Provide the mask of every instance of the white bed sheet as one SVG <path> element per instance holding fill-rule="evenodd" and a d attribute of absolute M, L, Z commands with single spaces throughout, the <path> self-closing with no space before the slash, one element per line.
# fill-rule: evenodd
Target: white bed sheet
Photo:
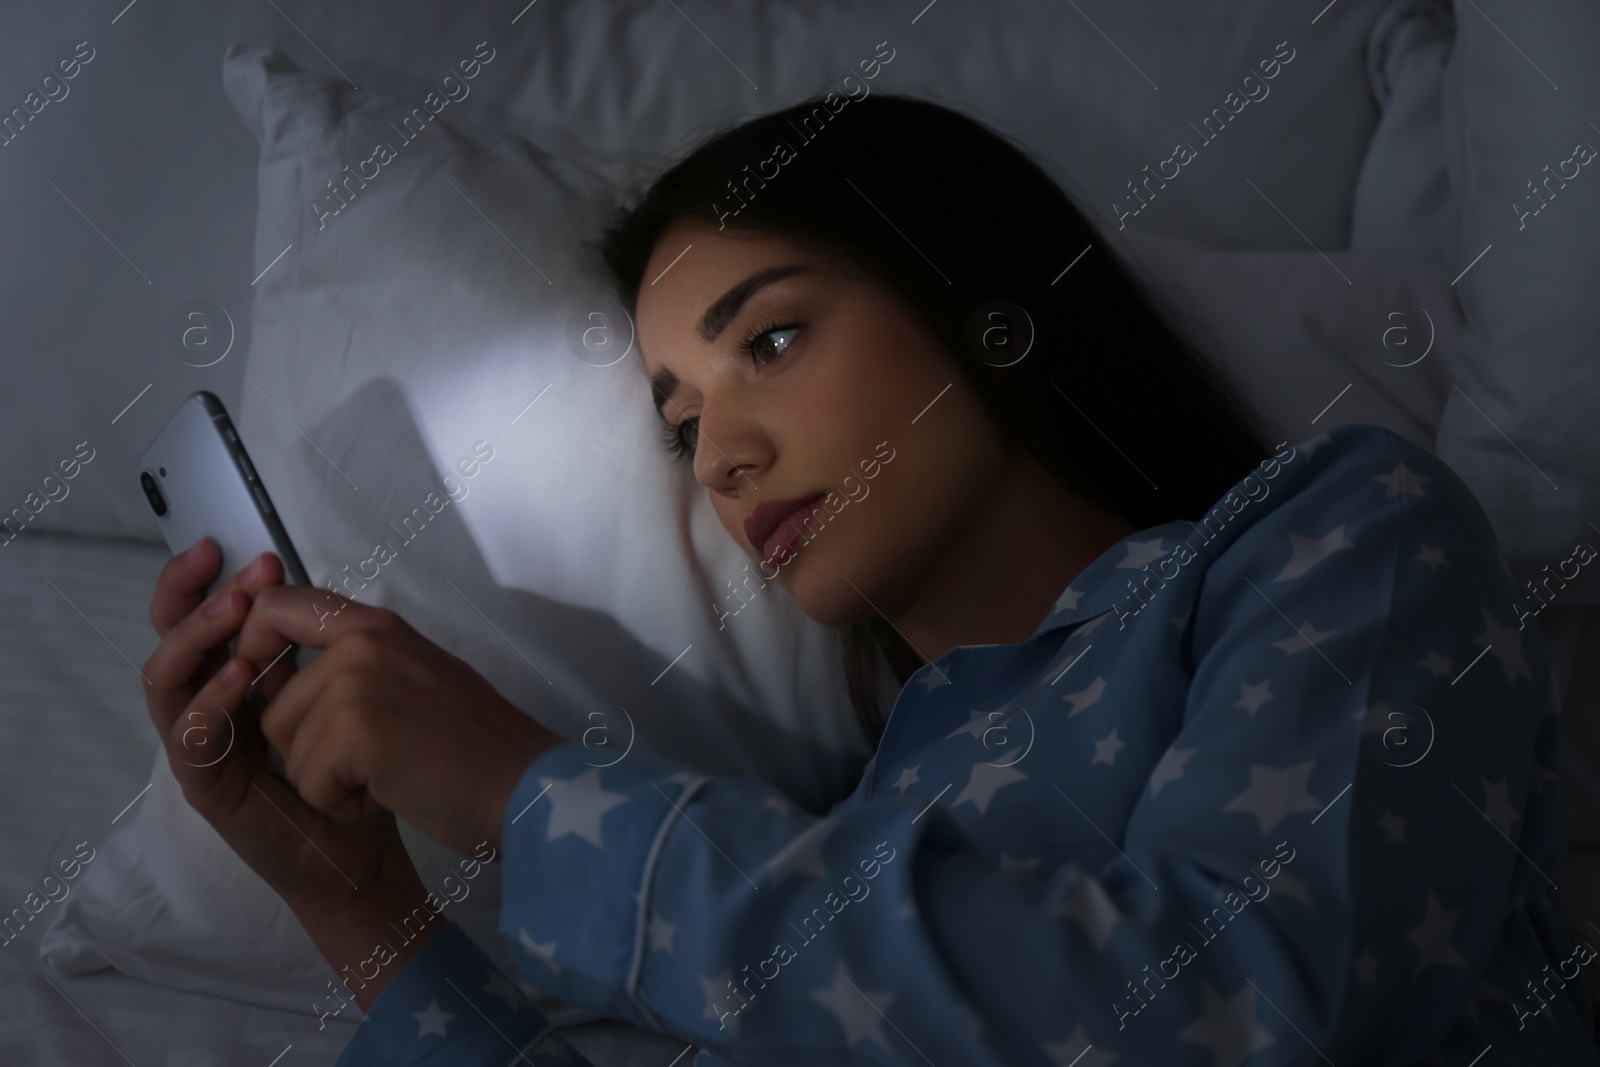
<path fill-rule="evenodd" d="M 121 813 L 144 789 L 157 741 L 144 711 L 138 667 L 155 647 L 156 636 L 146 617 L 149 595 L 167 549 L 143 542 L 30 533 L 0 549 L 0 754 L 0 913 L 9 914 L 81 841 L 99 849 L 118 828 Z M 49 905 L 0 951 L 0 1063 L 12 1067 L 133 1063 L 137 1067 L 193 1067 L 227 1064 L 266 1066 L 292 1046 L 277 1067 L 313 1067 L 334 1064 L 353 1027 L 335 1019 L 319 1034 L 316 1018 L 161 987 L 110 970 L 73 979 L 46 969 L 38 955 L 39 940 L 57 905 Z"/>

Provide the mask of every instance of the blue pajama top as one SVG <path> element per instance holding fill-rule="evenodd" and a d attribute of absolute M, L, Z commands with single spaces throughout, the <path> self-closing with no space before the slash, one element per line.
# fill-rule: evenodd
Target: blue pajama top
<path fill-rule="evenodd" d="M 1325 432 L 1263 461 L 1205 515 L 1146 528 L 1109 548 L 1068 585 L 1027 641 L 956 647 L 918 670 L 900 692 L 877 750 L 853 793 L 820 818 L 794 808 L 776 789 L 636 753 L 603 770 L 572 742 L 544 752 L 523 775 L 504 816 L 502 930 L 527 981 L 565 1001 L 683 1039 L 694 1063 L 1165 1066 L 1467 1064 L 1493 1046 L 1486 1063 L 1598 1064 L 1583 964 L 1595 951 L 1564 932 L 1554 898 L 1565 842 L 1553 673 L 1538 629 L 1519 627 L 1515 589 L 1483 510 L 1457 475 L 1433 455 L 1384 428 L 1356 423 Z M 447 923 L 390 981 L 340 1059 L 342 1065 L 586 1063 L 457 927 Z"/>

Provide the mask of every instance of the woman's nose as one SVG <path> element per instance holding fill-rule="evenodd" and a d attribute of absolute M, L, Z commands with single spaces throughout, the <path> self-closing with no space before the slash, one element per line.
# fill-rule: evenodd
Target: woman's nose
<path fill-rule="evenodd" d="M 737 401 L 712 399 L 708 397 L 701 410 L 696 439 L 694 465 L 697 481 L 711 489 L 732 489 L 748 482 L 752 472 L 770 460 L 770 442 L 759 421 L 745 404 L 742 409 Z"/>

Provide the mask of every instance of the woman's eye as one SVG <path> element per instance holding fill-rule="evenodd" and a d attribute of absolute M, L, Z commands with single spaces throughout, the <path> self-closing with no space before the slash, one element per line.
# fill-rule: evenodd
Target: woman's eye
<path fill-rule="evenodd" d="M 796 326 L 780 326 L 765 330 L 753 336 L 743 347 L 757 360 L 764 363 L 774 361 L 788 346 L 800 327 Z"/>
<path fill-rule="evenodd" d="M 676 426 L 665 426 L 664 431 L 664 442 L 668 452 L 681 461 L 688 461 L 693 457 L 698 435 L 698 417 L 683 420 Z M 694 436 L 692 441 L 688 435 Z"/>

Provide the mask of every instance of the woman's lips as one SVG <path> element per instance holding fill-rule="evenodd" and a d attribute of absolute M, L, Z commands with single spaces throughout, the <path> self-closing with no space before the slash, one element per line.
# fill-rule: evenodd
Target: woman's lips
<path fill-rule="evenodd" d="M 792 552 L 804 534 L 805 522 L 827 494 L 818 493 L 811 496 L 760 503 L 745 520 L 745 529 L 750 542 L 762 553 L 763 563 L 771 563 L 785 546 Z"/>

